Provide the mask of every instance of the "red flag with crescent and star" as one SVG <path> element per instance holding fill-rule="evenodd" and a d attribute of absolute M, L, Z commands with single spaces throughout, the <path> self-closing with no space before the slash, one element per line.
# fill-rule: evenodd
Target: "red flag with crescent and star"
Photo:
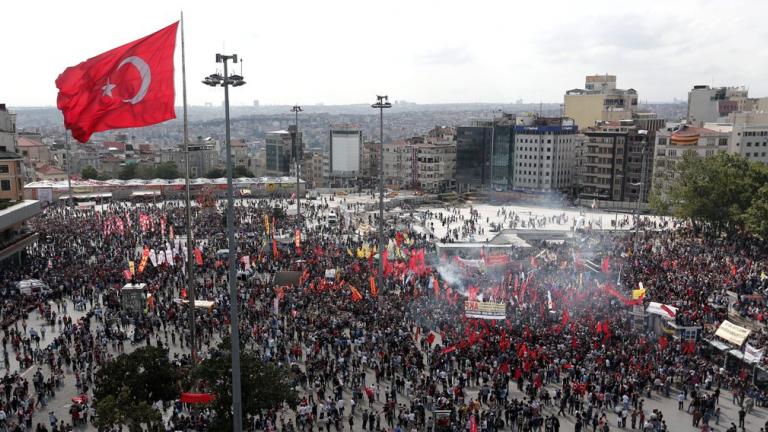
<path fill-rule="evenodd" d="M 73 137 L 82 143 L 87 142 L 93 133 L 113 129 L 147 126 L 175 118 L 174 54 L 178 21 L 169 26 L 147 36 L 106 52 L 66 69 L 56 80 L 56 86 L 59 90 L 56 106 L 62 111 L 66 128 L 71 130 Z"/>

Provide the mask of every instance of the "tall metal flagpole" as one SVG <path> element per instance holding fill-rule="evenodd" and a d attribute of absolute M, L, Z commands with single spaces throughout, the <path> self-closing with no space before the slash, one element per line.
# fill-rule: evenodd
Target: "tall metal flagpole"
<path fill-rule="evenodd" d="M 190 161 L 189 148 L 188 119 L 187 96 L 185 62 L 184 30 L 183 11 L 181 13 L 181 31 L 182 65 L 183 101 L 183 132 L 185 159 L 186 218 L 187 238 L 187 291 L 189 303 L 189 315 L 191 356 L 193 365 L 197 363 L 196 322 L 195 304 L 196 296 L 194 277 L 192 224 L 190 190 Z"/>
<path fill-rule="evenodd" d="M 65 137 L 66 157 L 67 161 L 66 162 L 68 189 L 68 202 L 70 207 L 72 207 L 74 202 L 73 198 L 73 194 L 71 182 L 71 165 L 70 154 L 69 133 L 69 129 L 65 128 Z"/>

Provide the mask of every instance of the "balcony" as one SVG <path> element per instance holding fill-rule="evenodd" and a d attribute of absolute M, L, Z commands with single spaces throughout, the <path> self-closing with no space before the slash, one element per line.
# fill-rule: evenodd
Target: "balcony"
<path fill-rule="evenodd" d="M 0 232 L 19 224 L 41 213 L 41 209 L 40 202 L 35 200 L 25 200 L 9 207 L 0 210 Z"/>
<path fill-rule="evenodd" d="M 28 245 L 33 243 L 38 240 L 39 234 L 31 231 L 24 231 L 26 232 L 21 232 L 10 238 L 0 243 L 0 261 L 4 260 L 9 257 L 25 249 Z"/>

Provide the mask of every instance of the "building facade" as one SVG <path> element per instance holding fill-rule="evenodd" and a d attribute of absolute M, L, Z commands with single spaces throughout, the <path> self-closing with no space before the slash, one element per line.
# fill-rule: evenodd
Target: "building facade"
<path fill-rule="evenodd" d="M 684 125 L 680 125 L 675 127 L 662 130 L 657 133 L 655 145 L 652 182 L 654 189 L 664 191 L 676 178 L 676 166 L 687 152 L 692 152 L 701 157 L 713 156 L 719 153 L 728 153 L 731 146 L 731 140 L 733 131 L 731 127 L 723 126 L 716 129 L 702 128 Z"/>
<path fill-rule="evenodd" d="M 290 132 L 285 130 L 270 132 L 266 134 L 265 143 L 265 175 L 270 176 L 285 176 L 289 175 L 291 171 L 292 151 L 292 138 Z"/>
<path fill-rule="evenodd" d="M 519 117 L 514 130 L 514 141 L 512 181 L 512 189 L 519 191 L 534 191 L 539 192 L 566 191 L 571 187 L 574 171 L 576 167 L 576 150 L 582 138 L 578 135 L 578 129 L 571 118 Z"/>
<path fill-rule="evenodd" d="M 454 190 L 456 186 L 455 178 L 456 168 L 456 142 L 452 140 L 431 139 L 423 137 L 416 137 L 384 145 L 383 165 L 384 169 L 384 180 L 387 187 L 398 189 L 415 189 L 430 193 L 441 193 Z"/>
<path fill-rule="evenodd" d="M 708 85 L 696 85 L 688 94 L 688 107 L 687 120 L 689 124 L 698 127 L 702 127 L 704 123 L 711 122 L 717 122 L 722 118 L 733 112 L 753 110 L 753 105 L 748 97 L 748 90 L 744 87 L 711 87 Z"/>
<path fill-rule="evenodd" d="M 23 160 L 18 154 L 10 152 L 0 152 L 0 200 L 15 201 L 19 201 L 23 199 L 23 189 L 24 179 L 22 165 Z"/>
<path fill-rule="evenodd" d="M 361 130 L 353 127 L 335 127 L 330 130 L 329 137 L 329 152 L 330 174 L 333 177 L 357 177 L 361 175 L 361 162 L 363 150 L 363 138 Z"/>
<path fill-rule="evenodd" d="M 0 103 L 0 152 L 5 152 L 16 153 L 17 150 L 16 114 L 9 111 L 4 103 Z"/>
<path fill-rule="evenodd" d="M 204 177 L 210 170 L 219 166 L 219 157 L 214 144 L 200 140 L 188 144 L 190 168 L 190 178 Z M 159 163 L 166 163 L 171 162 L 175 163 L 180 172 L 184 172 L 186 161 L 185 156 L 184 145 L 182 143 L 178 148 L 167 150 L 159 151 Z M 106 159 L 101 160 L 102 166 L 106 168 Z"/>
<path fill-rule="evenodd" d="M 592 126 L 599 122 L 624 120 L 630 119 L 638 104 L 638 95 L 635 89 L 616 89 L 616 75 L 605 75 L 590 75 L 586 77 L 584 89 L 576 89 L 568 90 L 564 97 L 564 116 L 573 119 L 578 127 L 582 129 Z"/>

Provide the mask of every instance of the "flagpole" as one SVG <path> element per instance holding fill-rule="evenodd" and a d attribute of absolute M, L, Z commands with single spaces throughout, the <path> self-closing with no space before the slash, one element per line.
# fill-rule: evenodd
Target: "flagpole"
<path fill-rule="evenodd" d="M 69 136 L 69 129 L 65 127 L 65 136 L 66 158 L 66 162 L 68 189 L 68 203 L 71 208 L 74 202 L 72 194 L 71 175 L 71 168 Z"/>
<path fill-rule="evenodd" d="M 181 16 L 182 79 L 183 95 L 183 132 L 185 159 L 185 184 L 187 244 L 187 292 L 189 303 L 189 314 L 191 357 L 193 366 L 197 363 L 196 322 L 195 304 L 196 296 L 194 279 L 193 252 L 192 223 L 190 193 L 190 170 L 188 116 L 186 79 L 185 58 L 184 29 L 183 10 Z"/>

